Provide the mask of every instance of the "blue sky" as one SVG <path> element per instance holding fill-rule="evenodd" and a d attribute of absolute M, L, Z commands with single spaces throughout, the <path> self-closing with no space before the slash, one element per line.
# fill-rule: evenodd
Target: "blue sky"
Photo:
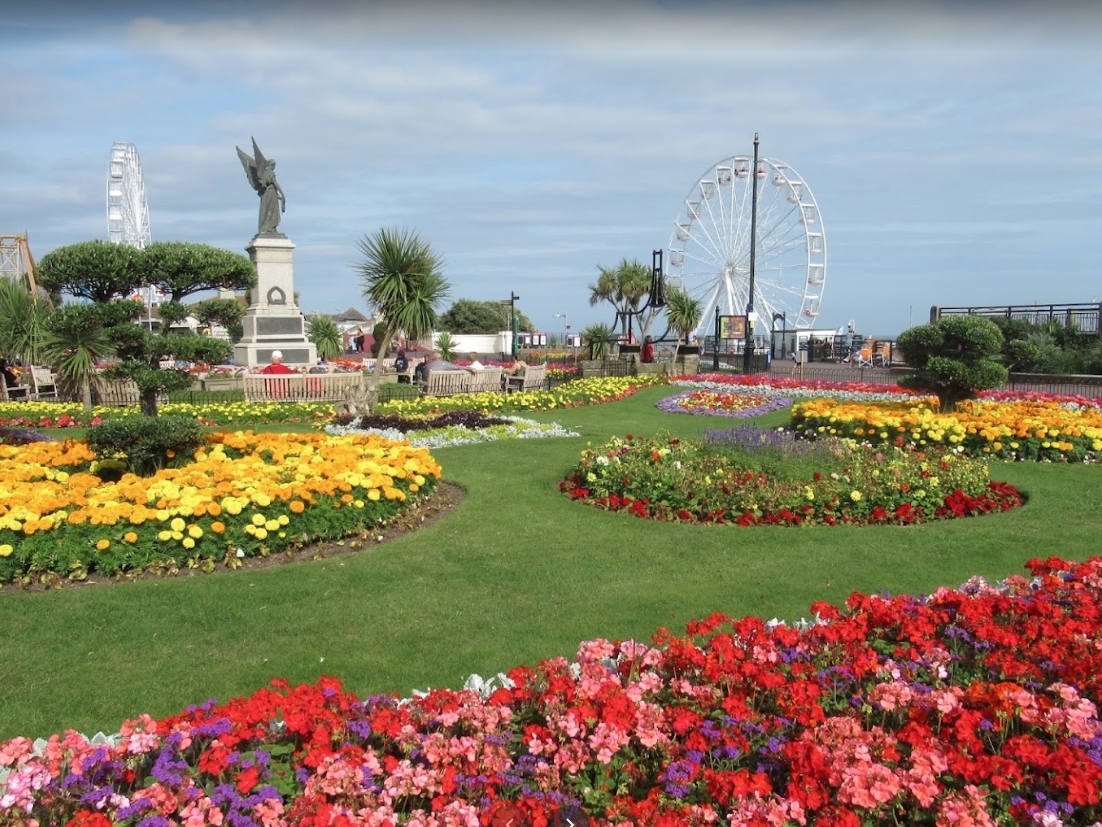
<path fill-rule="evenodd" d="M 761 155 L 796 168 L 819 206 L 829 255 L 818 326 L 837 327 L 851 319 L 868 335 L 893 335 L 928 318 L 930 306 L 1102 300 L 1096 244 L 1102 233 L 1102 12 L 1085 3 L 655 2 L 604 0 L 600 3 L 472 2 L 403 3 L 199 2 L 188 6 L 44 2 L 6 11 L 0 65 L 7 122 L 0 148 L 0 233 L 27 232 L 36 258 L 59 246 L 106 236 L 105 182 L 112 143 L 132 141 L 141 155 L 154 239 L 195 241 L 242 252 L 256 230 L 257 202 L 234 151 L 255 136 L 265 154 L 276 159 L 288 207 L 280 228 L 295 242 L 296 285 L 305 312 L 366 308 L 354 270 L 358 238 L 383 226 L 413 229 L 441 253 L 454 298 L 502 299 L 514 290 L 525 313 L 543 330 L 562 333 L 564 313 L 574 331 L 612 315 L 587 301 L 598 267 L 668 247 L 675 219 L 700 176 L 726 157 L 752 154 L 754 132 L 760 133 Z"/>

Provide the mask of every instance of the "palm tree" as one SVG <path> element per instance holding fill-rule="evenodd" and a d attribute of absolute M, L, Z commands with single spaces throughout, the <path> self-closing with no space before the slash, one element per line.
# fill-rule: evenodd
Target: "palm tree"
<path fill-rule="evenodd" d="M 703 311 L 701 302 L 677 286 L 669 286 L 666 292 L 666 312 L 669 325 L 678 335 L 677 345 L 681 344 L 682 340 L 695 330 L 701 319 Z"/>
<path fill-rule="evenodd" d="M 340 329 L 334 320 L 325 316 L 315 315 L 310 318 L 307 324 L 307 337 L 316 347 L 319 358 L 326 360 L 334 359 L 342 354 L 342 335 Z"/>
<path fill-rule="evenodd" d="M 42 354 L 46 362 L 55 368 L 67 385 L 79 387 L 84 410 L 92 411 L 91 385 L 97 358 L 112 355 L 114 348 L 94 305 L 67 305 L 56 310 L 49 317 L 47 329 L 42 342 Z"/>
<path fill-rule="evenodd" d="M 620 325 L 622 335 L 626 338 L 630 332 L 631 320 L 650 291 L 652 276 L 651 270 L 637 259 L 630 260 L 623 258 L 615 269 L 598 266 L 599 276 L 596 283 L 589 285 L 590 294 L 589 301 L 590 306 L 596 306 L 602 302 L 609 302 L 616 310 L 616 322 Z M 658 312 L 658 308 L 649 308 L 641 322 L 640 337 L 645 336 Z"/>
<path fill-rule="evenodd" d="M 439 336 L 436 342 L 435 349 L 439 351 L 441 359 L 450 362 L 455 356 L 458 344 L 452 336 L 450 332 L 444 331 Z"/>
<path fill-rule="evenodd" d="M 379 354 L 385 354 L 393 337 L 402 330 L 408 338 L 419 339 L 434 331 L 437 320 L 437 308 L 447 297 L 451 287 L 441 273 L 442 263 L 429 244 L 410 231 L 383 228 L 370 235 L 366 235 L 357 242 L 364 258 L 353 266 L 360 272 L 363 285 L 363 294 L 369 306 L 382 316 L 385 332 L 379 344 Z M 375 373 L 376 379 L 382 375 L 383 360 L 377 359 Z"/>
<path fill-rule="evenodd" d="M 586 327 L 581 333 L 582 346 L 586 351 L 589 359 L 602 359 L 608 354 L 611 344 L 615 337 L 615 332 L 609 325 L 602 323 L 596 323 Z"/>
<path fill-rule="evenodd" d="M 0 355 L 12 359 L 17 359 L 28 365 L 41 364 L 41 343 L 50 309 L 49 301 L 30 292 L 29 286 L 24 277 L 20 279 L 0 279 Z"/>

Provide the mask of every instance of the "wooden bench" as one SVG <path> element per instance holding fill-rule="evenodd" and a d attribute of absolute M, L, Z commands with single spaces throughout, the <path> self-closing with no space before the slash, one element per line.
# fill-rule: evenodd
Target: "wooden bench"
<path fill-rule="evenodd" d="M 490 392 L 500 392 L 502 389 L 504 368 L 484 368 L 481 370 L 470 372 L 471 378 L 469 389 L 469 393 Z"/>
<path fill-rule="evenodd" d="M 291 374 L 245 374 L 241 377 L 246 402 L 334 402 L 343 400 L 350 391 L 362 389 L 365 381 L 363 373 Z"/>
<path fill-rule="evenodd" d="M 56 380 L 54 374 L 47 368 L 43 367 L 31 366 L 31 372 L 33 391 L 33 395 L 34 399 L 52 398 L 56 399 L 58 395 Z"/>
<path fill-rule="evenodd" d="M 441 371 L 429 371 L 425 382 L 417 384 L 421 392 L 424 396 L 449 396 L 468 393 L 470 389 L 472 380 L 472 374 L 465 370 L 445 370 Z"/>
<path fill-rule="evenodd" d="M 520 391 L 543 390 L 546 378 L 546 363 L 535 365 L 528 365 L 523 376 L 508 376 L 507 391 Z"/>

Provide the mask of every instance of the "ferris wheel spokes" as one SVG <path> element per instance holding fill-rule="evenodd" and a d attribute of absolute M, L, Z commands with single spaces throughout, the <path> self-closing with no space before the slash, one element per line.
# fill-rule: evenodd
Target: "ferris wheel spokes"
<path fill-rule="evenodd" d="M 750 268 L 750 226 L 755 192 L 758 200 L 755 247 L 755 285 L 753 304 L 758 313 L 783 314 L 796 326 L 805 327 L 814 321 L 824 289 L 826 260 L 825 239 L 816 203 L 804 180 L 788 164 L 764 158 L 753 171 L 751 159 L 736 155 L 715 165 L 697 178 L 676 219 L 670 242 L 670 272 L 694 298 L 725 304 L 727 313 L 739 315 L 751 304 L 748 296 Z M 708 320 L 702 320 L 698 330 L 706 331 Z"/>

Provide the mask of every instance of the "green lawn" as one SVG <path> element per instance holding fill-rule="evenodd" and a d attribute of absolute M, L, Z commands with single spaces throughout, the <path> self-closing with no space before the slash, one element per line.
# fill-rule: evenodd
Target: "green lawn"
<path fill-rule="evenodd" d="M 580 438 L 515 441 L 437 450 L 446 479 L 467 489 L 467 499 L 447 517 L 401 539 L 328 560 L 263 569 L 109 585 L 75 586 L 47 593 L 0 593 L 0 663 L 0 738 L 21 734 L 37 737 L 72 727 L 84 732 L 113 731 L 128 716 L 172 714 L 193 703 L 250 693 L 275 676 L 302 683 L 332 674 L 360 694 L 459 685 L 473 671 L 485 676 L 550 656 L 572 654 L 580 640 L 596 637 L 647 639 L 661 625 L 680 631 L 687 620 L 717 612 L 793 619 L 808 615 L 812 600 L 843 601 L 853 590 L 925 593 L 940 585 L 956 586 L 975 573 L 992 579 L 1023 572 L 1023 563 L 1035 555 L 1085 559 L 1097 545 L 1097 508 L 1102 482 L 1097 466 L 994 465 L 992 477 L 1013 483 L 1029 494 L 1027 507 L 1006 514 L 908 527 L 735 528 L 662 524 L 593 509 L 566 499 L 556 487 L 585 445 L 628 433 L 651 434 L 663 429 L 689 437 L 736 421 L 660 413 L 653 402 L 677 390 L 658 386 L 611 405 L 535 413 L 531 418 L 559 422 L 583 434 Z M 779 425 L 787 417 L 779 412 L 764 420 Z"/>

